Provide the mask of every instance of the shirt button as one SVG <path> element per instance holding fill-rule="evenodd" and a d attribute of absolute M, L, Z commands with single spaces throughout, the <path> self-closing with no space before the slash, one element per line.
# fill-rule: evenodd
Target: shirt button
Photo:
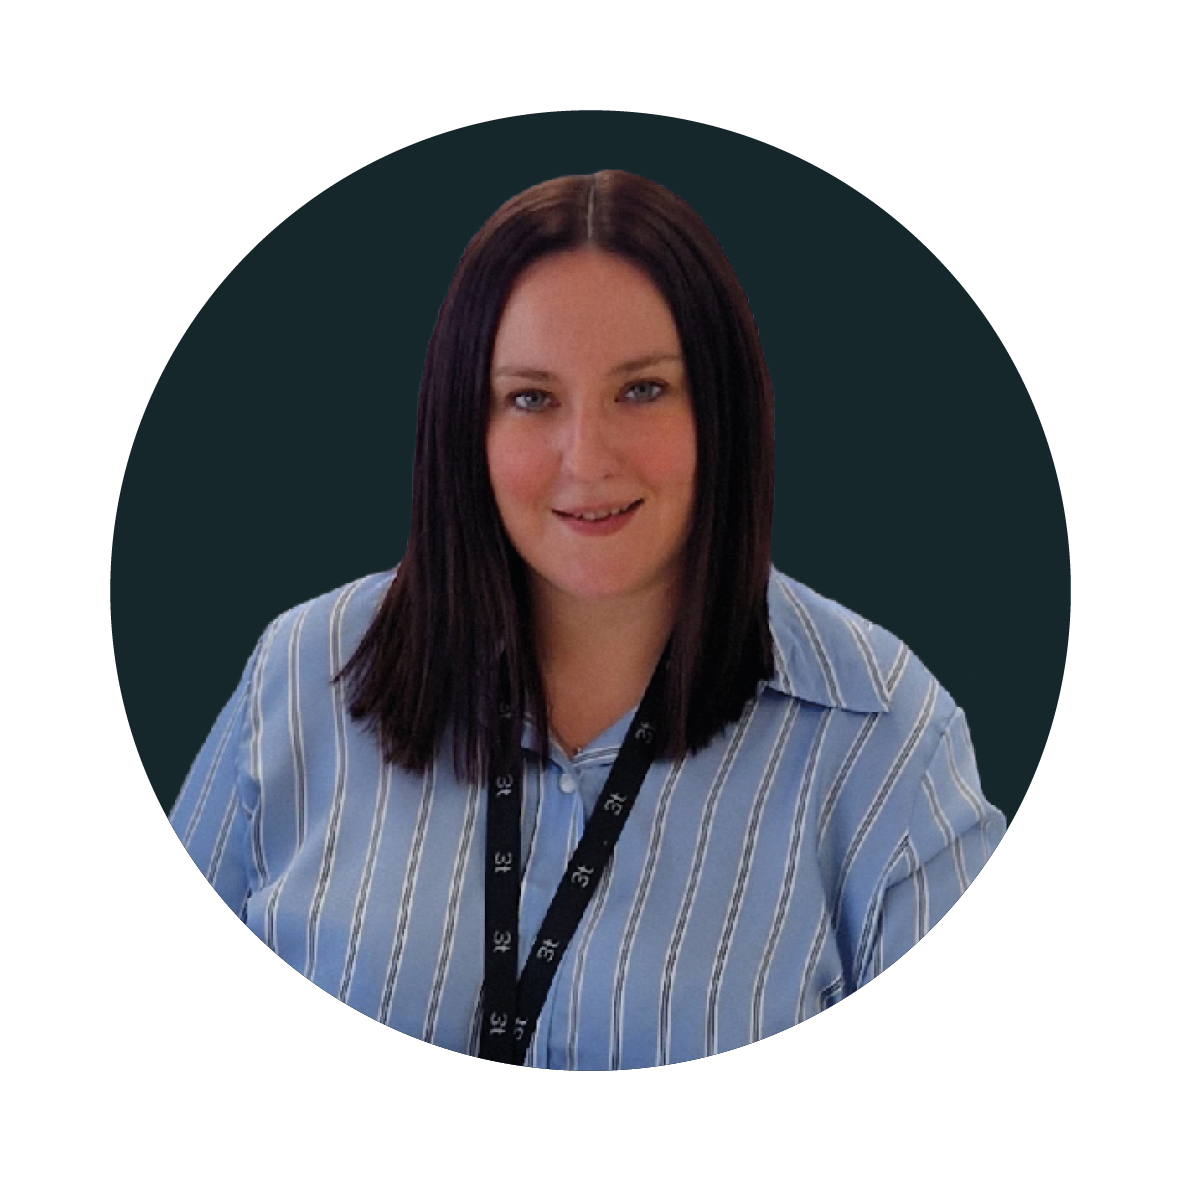
<path fill-rule="evenodd" d="M 566 794 L 572 794 L 576 789 L 577 784 L 574 776 L 569 773 L 563 773 L 559 780 L 559 787 L 562 792 Z"/>

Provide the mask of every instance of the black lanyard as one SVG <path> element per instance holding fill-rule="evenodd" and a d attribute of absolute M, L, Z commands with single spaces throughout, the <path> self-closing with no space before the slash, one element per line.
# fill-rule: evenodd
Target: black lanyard
<path fill-rule="evenodd" d="M 662 658 L 642 699 L 595 807 L 547 911 L 518 982 L 516 975 L 520 881 L 520 829 L 522 798 L 519 768 L 494 770 L 489 780 L 485 876 L 485 977 L 479 1057 L 521 1065 L 560 962 L 601 879 L 654 756 L 655 725 L 665 663 Z"/>

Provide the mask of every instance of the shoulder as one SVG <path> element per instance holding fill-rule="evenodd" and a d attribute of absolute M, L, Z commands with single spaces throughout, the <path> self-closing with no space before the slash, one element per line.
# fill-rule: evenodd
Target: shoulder
<path fill-rule="evenodd" d="M 815 736 L 815 816 L 819 854 L 844 924 L 852 921 L 852 931 L 862 931 L 874 897 L 920 862 L 928 861 L 957 834 L 1000 815 L 983 801 L 965 717 L 945 688 L 905 644 L 890 632 L 774 570 L 769 585 L 771 627 L 775 645 L 776 677 L 764 687 L 761 705 L 791 713 L 812 715 L 805 732 Z"/>
<path fill-rule="evenodd" d="M 776 670 L 769 688 L 828 709 L 875 718 L 874 728 L 911 750 L 917 761 L 923 757 L 922 747 L 931 744 L 950 723 L 957 709 L 950 695 L 901 639 L 846 607 L 823 596 L 774 568 L 768 585 L 768 607 Z"/>
<path fill-rule="evenodd" d="M 350 658 L 372 621 L 397 571 L 386 571 L 363 577 L 292 607 L 272 621 L 259 641 L 254 657 L 257 678 L 281 669 L 295 660 L 315 666 L 323 664 L 331 677 Z"/>

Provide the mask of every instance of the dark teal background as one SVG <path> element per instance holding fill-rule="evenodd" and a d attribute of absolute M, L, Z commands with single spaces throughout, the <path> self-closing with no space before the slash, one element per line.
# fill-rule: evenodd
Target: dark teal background
<path fill-rule="evenodd" d="M 646 114 L 575 112 L 525 116 L 472 126 L 413 145 L 363 168 L 316 197 L 275 229 L 234 269 L 198 314 L 172 356 L 148 404 L 128 462 L 115 526 L 111 576 L 112 629 L 121 687 L 132 730 L 149 779 L 167 808 L 266 623 L 292 605 L 398 561 L 406 542 L 418 380 L 435 315 L 465 243 L 497 206 L 528 185 L 563 174 L 617 167 L 649 176 L 687 199 L 717 236 L 742 281 L 756 320 L 776 391 L 776 511 L 773 556 L 778 567 L 902 637 L 967 711 L 986 795 L 1012 818 L 1033 776 L 1051 725 L 1064 668 L 1069 618 L 1069 561 L 1065 520 L 1053 463 L 1033 405 L 1005 349 L 967 293 L 917 239 L 869 200 L 834 178 L 785 152 L 718 128 Z"/>

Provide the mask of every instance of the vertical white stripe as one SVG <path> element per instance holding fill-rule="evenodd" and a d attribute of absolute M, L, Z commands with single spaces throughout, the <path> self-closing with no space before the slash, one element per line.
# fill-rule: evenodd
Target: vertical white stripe
<path fill-rule="evenodd" d="M 394 935 L 387 965 L 385 981 L 377 1019 L 383 1024 L 388 1024 L 401 965 L 403 952 L 417 883 L 422 850 L 435 788 L 436 766 L 432 766 L 425 775 L 411 845 L 394 924 Z"/>
<path fill-rule="evenodd" d="M 349 938 L 338 993 L 338 998 L 347 1003 L 354 972 L 358 946 L 368 906 L 372 880 L 387 813 L 391 776 L 391 765 L 383 762 L 379 774 L 378 792 L 373 813 L 362 876 L 351 916 Z"/>
<path fill-rule="evenodd" d="M 967 889 L 968 877 L 963 861 L 963 855 L 952 826 L 949 822 L 940 804 L 929 772 L 923 774 L 920 782 L 929 810 L 942 839 L 943 847 L 954 850 L 954 859 L 960 895 Z"/>
<path fill-rule="evenodd" d="M 771 752 L 762 773 L 758 790 L 749 815 L 736 877 L 732 887 L 726 915 L 711 972 L 706 1008 L 706 1053 L 710 1055 L 717 1053 L 717 1031 L 720 988 L 741 906 L 745 896 L 752 861 L 766 803 L 773 779 L 778 771 L 786 745 L 799 711 L 799 701 L 793 698 L 788 704 Z"/>
<path fill-rule="evenodd" d="M 867 673 L 874 687 L 875 692 L 884 704 L 888 704 L 888 696 L 880 669 L 865 637 L 855 621 L 851 617 L 845 616 L 844 622 L 865 665 Z"/>
<path fill-rule="evenodd" d="M 266 806 L 266 794 L 261 756 L 263 732 L 263 716 L 261 707 L 262 682 L 268 665 L 271 647 L 279 626 L 287 616 L 282 616 L 266 631 L 257 662 L 254 680 L 250 690 L 252 726 L 250 754 L 250 764 L 253 776 L 259 788 L 257 805 L 251 820 L 251 834 L 253 855 L 260 882 L 265 882 L 268 876 L 264 845 L 264 826 Z"/>
<path fill-rule="evenodd" d="M 792 828 L 787 858 L 768 936 L 756 975 L 752 996 L 750 1041 L 754 1042 L 763 1036 L 764 1000 L 770 967 L 780 942 L 798 874 L 799 861 L 810 801 L 815 781 L 815 774 L 824 742 L 833 714 L 825 710 L 817 727 L 809 752 L 802 783 L 793 811 Z"/>
<path fill-rule="evenodd" d="M 672 1030 L 672 999 L 681 949 L 696 896 L 706 852 L 712 832 L 714 814 L 721 792 L 749 731 L 758 703 L 752 700 L 744 709 L 707 794 L 689 877 L 679 905 L 661 976 L 657 1055 L 657 1065 L 667 1064 L 671 1052 Z"/>
<path fill-rule="evenodd" d="M 234 733 L 247 704 L 250 694 L 244 693 L 235 707 L 223 731 L 208 770 L 205 776 L 192 814 L 181 838 L 186 847 L 191 841 L 206 805 L 209 794 L 227 748 L 230 736 Z M 181 790 L 181 796 L 189 788 L 187 780 Z"/>
<path fill-rule="evenodd" d="M 624 1022 L 624 1003 L 627 972 L 637 930 L 646 905 L 654 872 L 662 846 L 668 805 L 675 791 L 684 762 L 679 761 L 670 767 L 662 783 L 653 839 L 648 842 L 638 888 L 629 911 L 614 968 L 611 1012 L 609 1069 L 617 1069 L 621 1060 Z"/>
<path fill-rule="evenodd" d="M 335 742 L 335 766 L 333 796 L 318 877 L 308 918 L 306 977 L 314 980 L 320 919 L 335 862 L 339 832 L 348 784 L 348 741 L 349 721 L 343 686 L 338 681 L 331 685 Z M 333 670 L 342 668 L 341 630 L 344 611 L 359 584 L 353 584 L 336 598 L 330 622 L 330 650 Z"/>
<path fill-rule="evenodd" d="M 796 613 L 833 701 L 844 708 L 846 703 L 838 684 L 833 664 L 822 638 L 811 615 L 807 611 L 803 603 L 785 579 L 776 580 L 781 591 Z"/>
<path fill-rule="evenodd" d="M 299 643 L 305 620 L 310 608 L 310 603 L 298 615 L 292 628 L 288 649 L 288 720 L 294 783 L 294 802 L 296 822 L 296 847 L 302 847 L 305 837 L 307 798 L 306 767 L 303 736 L 303 722 L 300 707 L 300 691 L 299 676 L 300 658 Z"/>
<path fill-rule="evenodd" d="M 580 1020 L 586 961 L 600 920 L 605 910 L 613 879 L 614 859 L 608 863 L 580 932 L 576 936 L 577 951 L 573 963 L 569 993 L 569 1011 L 566 1056 L 566 1069 L 579 1070 L 579 1048 L 581 1041 Z"/>
<path fill-rule="evenodd" d="M 894 761 L 872 798 L 845 854 L 837 882 L 834 910 L 839 913 L 852 866 L 871 828 L 879 815 L 892 788 L 910 759 L 929 723 L 934 707 L 938 685 L 932 676 L 929 680 L 926 696 L 919 715 L 895 757 Z"/>
<path fill-rule="evenodd" d="M 859 987 L 866 982 L 865 969 L 866 960 L 871 959 L 875 941 L 880 941 L 883 931 L 883 914 L 889 889 L 888 884 L 899 861 L 906 860 L 908 874 L 912 873 L 916 861 L 908 838 L 904 835 L 888 860 L 873 891 L 872 902 L 866 913 L 853 958 L 852 977 L 855 987 Z"/>
<path fill-rule="evenodd" d="M 440 1002 L 452 956 L 460 895 L 469 864 L 480 790 L 469 786 L 460 845 L 450 880 L 443 930 L 423 1028 L 422 1041 L 433 1042 Z"/>

